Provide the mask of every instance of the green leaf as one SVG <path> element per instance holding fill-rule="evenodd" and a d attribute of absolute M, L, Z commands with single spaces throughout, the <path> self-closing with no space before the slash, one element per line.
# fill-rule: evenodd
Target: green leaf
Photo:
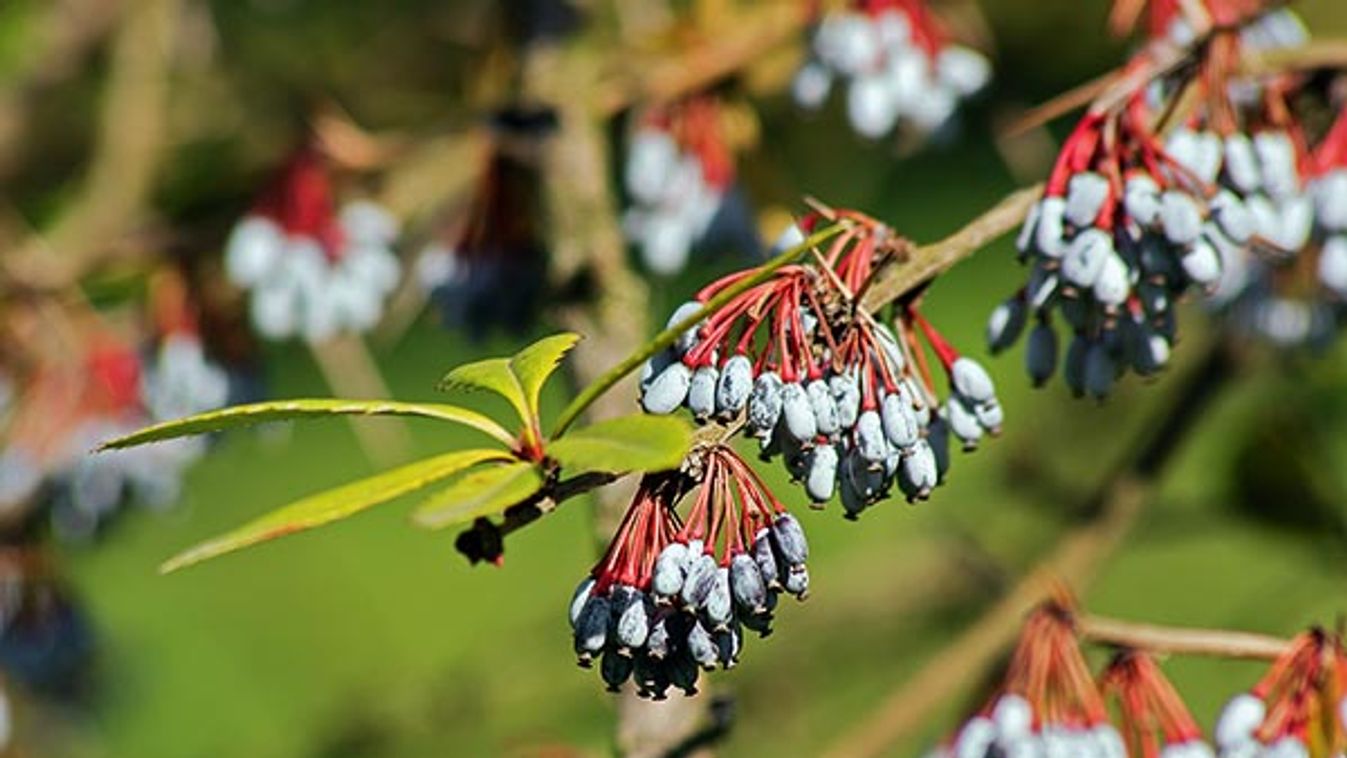
<path fill-rule="evenodd" d="M 523 388 L 511 367 L 511 358 L 493 358 L 463 365 L 455 368 L 445 375 L 437 387 L 442 391 L 457 389 L 474 390 L 483 390 L 495 393 L 505 398 L 515 410 L 522 422 L 527 426 L 532 426 L 534 417 L 530 408 Z"/>
<path fill-rule="evenodd" d="M 513 436 L 493 420 L 481 414 L 449 404 L 435 404 L 329 399 L 294 399 L 236 406 L 154 425 L 99 445 L 99 450 L 118 449 L 186 436 L 220 431 L 259 423 L 352 415 L 420 417 L 464 425 L 482 432 L 509 446 L 514 444 Z"/>
<path fill-rule="evenodd" d="M 432 497 L 414 512 L 413 519 L 417 525 L 430 529 L 440 529 L 471 522 L 479 517 L 494 515 L 535 495 L 543 486 L 543 479 L 535 465 L 525 462 L 510 462 L 466 474 Z"/>
<path fill-rule="evenodd" d="M 160 567 L 161 573 L 167 573 L 256 544 L 344 519 L 371 507 L 436 483 L 476 465 L 495 460 L 511 460 L 507 453 L 491 449 L 474 449 L 448 453 L 425 459 L 309 496 L 270 512 L 239 528 L 195 546 L 171 558 Z"/>
<path fill-rule="evenodd" d="M 541 389 L 548 379 L 556 370 L 566 355 L 576 345 L 580 338 L 576 333 L 563 332 L 537 341 L 514 356 L 510 362 L 510 366 L 524 392 L 526 401 L 535 417 L 539 415 L 539 401 Z"/>
<path fill-rule="evenodd" d="M 441 391 L 456 389 L 483 390 L 498 394 L 508 401 L 526 427 L 526 435 L 531 435 L 540 425 L 538 414 L 538 400 L 541 387 L 556 368 L 560 361 L 580 338 L 573 333 L 560 333 L 536 342 L 510 358 L 492 358 L 456 367 L 443 377 L 438 386 Z"/>
<path fill-rule="evenodd" d="M 690 426 L 684 420 L 670 416 L 654 416 L 637 414 L 601 422 L 569 433 L 548 445 L 547 454 L 558 462 L 567 476 L 594 471 L 614 472 L 667 470 L 678 467 L 692 445 L 693 435 Z"/>

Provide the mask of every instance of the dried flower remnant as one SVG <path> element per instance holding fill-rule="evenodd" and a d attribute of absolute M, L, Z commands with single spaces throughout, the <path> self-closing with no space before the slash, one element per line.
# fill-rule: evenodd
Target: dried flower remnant
<path fill-rule="evenodd" d="M 740 658 L 746 629 L 768 636 L 779 594 L 785 592 L 803 599 L 808 589 L 808 547 L 801 526 L 770 493 L 754 471 L 728 446 L 714 445 L 695 454 L 699 488 L 684 522 L 679 520 L 674 509 L 690 482 L 685 474 L 674 472 L 646 476 L 603 559 L 577 588 L 570 611 L 576 653 L 582 666 L 590 667 L 597 658 L 602 678 L 615 692 L 630 678 L 641 696 L 662 699 L 671 686 L 694 694 L 700 670 L 734 667 Z"/>
<path fill-rule="evenodd" d="M 235 225 L 225 249 L 225 271 L 232 282 L 249 291 L 251 321 L 260 335 L 276 340 L 299 336 L 315 344 L 345 332 L 364 333 L 381 319 L 385 301 L 400 279 L 400 262 L 391 248 L 398 235 L 398 224 L 388 212 L 369 200 L 350 201 L 338 210 L 334 201 L 331 175 L 322 155 L 310 147 L 296 152 L 256 206 Z"/>
<path fill-rule="evenodd" d="M 797 73 L 791 89 L 797 104 L 814 110 L 825 102 L 836 79 L 845 81 L 847 114 L 854 129 L 865 138 L 879 139 L 903 122 L 922 134 L 937 131 L 953 117 L 961 101 L 979 92 L 990 79 L 991 65 L 980 52 L 952 42 L 941 24 L 923 0 L 855 0 L 845 8 L 826 12 L 813 35 L 810 58 Z"/>

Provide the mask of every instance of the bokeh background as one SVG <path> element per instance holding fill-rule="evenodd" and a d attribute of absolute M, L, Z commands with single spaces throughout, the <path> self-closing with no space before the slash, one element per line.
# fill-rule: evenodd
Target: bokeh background
<path fill-rule="evenodd" d="M 373 471 L 347 424 L 324 421 L 281 431 L 230 434 L 188 472 L 183 500 L 167 514 L 132 510 L 93 545 L 57 548 L 75 594 L 88 609 L 99 645 L 91 683 L 83 697 L 42 717 L 63 756 L 207 757 L 603 754 L 610 749 L 613 707 L 592 673 L 575 670 L 564 608 L 594 552 L 590 510 L 579 500 L 511 539 L 504 565 L 470 567 L 453 550 L 452 537 L 408 529 L 404 502 L 335 526 L 162 578 L 154 568 L 174 552 L 293 498 Z M 815 581 L 809 601 L 784 607 L 772 639 L 751 641 L 740 668 L 711 678 L 737 704 L 733 729 L 719 749 L 726 755 L 810 755 L 822 750 L 872 709 L 1044 553 L 1075 516 L 1075 508 L 1129 446 L 1174 377 L 1125 382 L 1107 405 L 1072 400 L 1059 384 L 1030 391 L 1016 350 L 989 363 L 1006 407 L 1007 432 L 973 456 L 959 456 L 948 485 L 922 506 L 887 505 L 850 524 L 833 512 L 805 512 Z M 1290 634 L 1312 622 L 1335 623 L 1347 602 L 1347 353 L 1337 345 L 1322 356 L 1260 356 L 1199 421 L 1128 544 L 1109 563 L 1083 603 L 1093 611 L 1140 620 Z M 500 32 L 496 3 L 476 1 L 217 0 L 185 2 L 171 118 L 176 141 L 155 195 L 159 212 L 192 228 L 221 228 L 240 213 L 299 128 L 312 101 L 331 98 L 370 131 L 415 133 L 476 123 L 490 105 Z M 785 95 L 746 88 L 764 136 L 740 161 L 743 188 L 764 220 L 798 208 L 804 194 L 869 212 L 919 241 L 946 235 L 1019 184 L 993 137 L 1006 115 L 1116 66 L 1126 48 L 1104 34 L 1104 0 L 979 0 L 995 40 L 996 82 L 965 114 L 960 135 L 916 154 L 854 137 L 835 102 L 819 116 L 802 116 Z M 0 175 L 2 201 L 38 229 L 58 211 L 85 168 L 107 53 L 96 48 L 43 77 L 20 148 Z M 426 315 L 396 341 L 372 346 L 396 398 L 430 401 L 440 373 L 459 362 L 514 350 L 529 336 L 497 334 L 472 342 Z M 943 277 L 930 293 L 928 313 L 954 341 L 981 357 L 983 319 L 1021 274 L 1005 239 Z M 0 2 L 0 87 L 29 81 L 50 0 Z M 1198 717 L 1208 724 L 1224 699 L 1256 678 L 1257 665 L 1181 658 L 1166 667 Z M 273 344 L 263 354 L 268 393 L 279 398 L 330 393 L 307 352 Z M 737 263 L 705 260 L 655 288 L 649 307 L 657 322 L 715 272 Z M 1337 0 L 1296 2 L 1315 36 L 1347 35 L 1347 9 Z M 895 748 L 893 755 L 914 755 L 953 726 L 969 702 L 953 702 L 916 742 Z M 463 444 L 454 434 L 412 425 L 417 453 Z M 772 466 L 767 473 L 787 502 L 803 506 L 803 495 Z M 1197 327 L 1176 350 L 1180 372 L 1204 337 Z M 555 382 L 546 400 L 554 413 L 569 390 Z"/>

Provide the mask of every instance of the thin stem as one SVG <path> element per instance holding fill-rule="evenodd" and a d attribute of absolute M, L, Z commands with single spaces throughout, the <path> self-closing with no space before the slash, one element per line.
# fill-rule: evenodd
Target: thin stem
<path fill-rule="evenodd" d="M 801 243 L 787 250 L 758 268 L 753 275 L 744 278 L 727 287 L 708 300 L 697 312 L 680 322 L 662 331 L 652 339 L 584 388 L 562 412 L 551 435 L 555 440 L 596 400 L 629 374 L 636 370 L 650 358 L 673 345 L 679 337 L 739 295 L 770 278 L 781 268 L 794 262 L 814 247 L 847 228 L 849 224 L 838 222 L 809 236 Z"/>
<path fill-rule="evenodd" d="M 1174 627 L 1137 623 L 1082 613 L 1074 618 L 1075 627 L 1080 637 L 1090 642 L 1158 654 L 1197 655 L 1240 659 L 1275 660 L 1291 649 L 1292 641 L 1271 636 L 1237 631 Z"/>

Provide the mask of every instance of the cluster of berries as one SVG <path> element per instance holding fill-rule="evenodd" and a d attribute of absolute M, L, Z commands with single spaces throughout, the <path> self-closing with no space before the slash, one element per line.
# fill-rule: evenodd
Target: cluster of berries
<path fill-rule="evenodd" d="M 650 109 L 642 115 L 629 139 L 623 171 L 625 188 L 632 204 L 622 219 L 626 235 L 638 248 L 648 270 L 665 276 L 685 269 L 692 251 L 710 230 L 735 179 L 734 154 L 724 132 L 724 110 L 718 97 L 704 93 Z"/>
<path fill-rule="evenodd" d="M 1154 658 L 1145 653 L 1126 650 L 1118 653 L 1100 678 L 1100 688 L 1103 693 L 1116 699 L 1121 729 L 1127 748 L 1126 755 L 1156 758 L 1215 758 L 1215 751 L 1204 741 L 1201 730 L 1179 694 L 1164 675 Z"/>
<path fill-rule="evenodd" d="M 816 109 L 826 101 L 835 78 L 847 80 L 847 114 L 854 129 L 866 138 L 877 139 L 891 132 L 901 119 L 923 134 L 936 131 L 950 120 L 961 101 L 981 90 L 990 79 L 990 64 L 980 52 L 950 42 L 947 34 L 922 0 L 855 0 L 850 7 L 826 13 L 814 33 L 810 58 L 796 75 L 792 89 L 795 101 L 805 108 Z"/>
<path fill-rule="evenodd" d="M 977 714 L 967 721 L 947 744 L 937 748 L 929 758 L 992 758 L 996 756 L 1050 755 L 1083 758 L 1124 758 L 1142 753 L 1129 753 L 1120 732 L 1109 722 L 1107 707 L 1081 652 L 1071 618 L 1061 607 L 1050 605 L 1035 610 L 1027 620 L 999 691 Z"/>
<path fill-rule="evenodd" d="M 445 238 L 432 242 L 422 253 L 417 263 L 416 278 L 449 326 L 468 328 L 477 337 L 495 325 L 517 332 L 529 328 L 543 294 L 546 271 L 546 253 L 538 227 L 540 178 L 532 161 L 505 143 L 503 136 L 492 149 L 476 185 L 463 223 L 445 232 Z"/>
<path fill-rule="evenodd" d="M 868 506 L 887 497 L 895 483 L 909 500 L 927 498 L 948 470 L 950 434 L 971 451 L 986 434 L 998 434 L 1004 417 L 991 378 L 977 361 L 959 354 L 921 314 L 914 301 L 899 306 L 891 328 L 860 308 L 857 298 L 882 263 L 904 252 L 903 242 L 888 228 L 854 211 L 832 211 L 827 219 L 816 213 L 806 217 L 786 236 L 795 241 L 824 221 L 846 225 L 817 263 L 783 266 L 771 277 L 736 296 L 646 365 L 641 382 L 641 402 L 647 413 L 668 414 L 685 405 L 697 421 L 745 419 L 746 431 L 759 439 L 765 460 L 780 454 L 792 476 L 803 483 L 810 499 L 821 506 L 839 491 L 845 514 L 854 518 Z M 670 326 L 690 318 L 708 300 L 755 272 L 751 269 L 716 280 L 673 314 Z M 949 395 L 941 402 L 921 338 L 933 351 L 949 381 Z"/>
<path fill-rule="evenodd" d="M 104 441 L 152 423 L 222 406 L 228 399 L 229 377 L 205 356 L 193 331 L 181 330 L 162 335 L 147 359 L 117 337 L 103 334 L 91 340 L 82 360 L 40 366 L 21 382 L 4 434 L 7 442 L 0 450 L 0 509 L 13 512 L 39 499 L 50 507 L 53 526 L 62 537 L 79 540 L 89 537 L 128 500 L 159 508 L 174 503 L 180 490 L 182 471 L 204 451 L 204 440 L 186 439 L 93 457 L 87 452 Z"/>
<path fill-rule="evenodd" d="M 1217 720 L 1214 736 L 1221 758 L 1308 758 L 1312 755 L 1342 755 L 1347 746 L 1347 695 L 1347 657 L 1339 640 L 1317 628 L 1296 637 L 1289 649 L 1273 664 L 1268 672 L 1249 692 L 1238 694 L 1227 703 Z"/>
<path fill-rule="evenodd" d="M 1267 295 L 1310 242 L 1315 214 L 1305 175 L 1309 155 L 1287 101 L 1289 83 L 1281 80 L 1255 83 L 1242 78 L 1238 69 L 1244 43 L 1232 5 L 1209 0 L 1219 30 L 1191 52 L 1198 64 L 1192 74 L 1169 75 L 1156 46 L 1145 49 L 1127 66 L 1115 87 L 1089 110 L 1064 144 L 1040 199 L 1024 224 L 1017 245 L 1032 267 L 1026 286 L 995 309 L 988 323 L 988 340 L 994 352 L 1013 344 L 1034 317 L 1024 356 L 1033 383 L 1044 384 L 1058 369 L 1059 343 L 1052 321 L 1059 318 L 1074 334 L 1062 362 L 1063 378 L 1074 394 L 1103 398 L 1128 369 L 1145 376 L 1166 365 L 1177 331 L 1175 300 L 1193 289 L 1209 295 L 1216 304 L 1251 303 L 1264 332 L 1295 332 L 1300 342 L 1310 333 L 1297 327 L 1308 320 Z M 1197 102 L 1194 112 L 1162 139 L 1159 126 L 1190 93 Z M 1253 36 L 1265 47 L 1275 42 L 1261 34 Z"/>
<path fill-rule="evenodd" d="M 323 157 L 313 148 L 298 151 L 255 207 L 234 226 L 225 250 L 225 270 L 231 282 L 250 292 L 250 316 L 255 329 L 267 339 L 284 339 L 300 335 L 312 344 L 322 342 L 344 332 L 364 333 L 376 325 L 382 316 L 385 300 L 400 280 L 400 263 L 392 247 L 398 235 L 398 224 L 388 212 L 369 200 L 352 201 L 337 210 L 333 198 L 332 181 Z"/>
<path fill-rule="evenodd" d="M 745 629 L 768 636 L 780 592 L 803 599 L 808 591 L 807 544 L 801 525 L 770 492 L 755 472 L 728 446 L 714 445 L 696 452 L 691 470 L 646 476 L 604 557 L 577 589 L 569 611 L 579 663 L 587 668 L 599 655 L 601 676 L 613 692 L 633 678 L 639 695 L 662 700 L 670 685 L 694 694 L 700 669 L 733 668 L 741 653 Z M 690 482 L 698 479 L 701 485 L 685 521 L 680 521 L 674 509 Z"/>

